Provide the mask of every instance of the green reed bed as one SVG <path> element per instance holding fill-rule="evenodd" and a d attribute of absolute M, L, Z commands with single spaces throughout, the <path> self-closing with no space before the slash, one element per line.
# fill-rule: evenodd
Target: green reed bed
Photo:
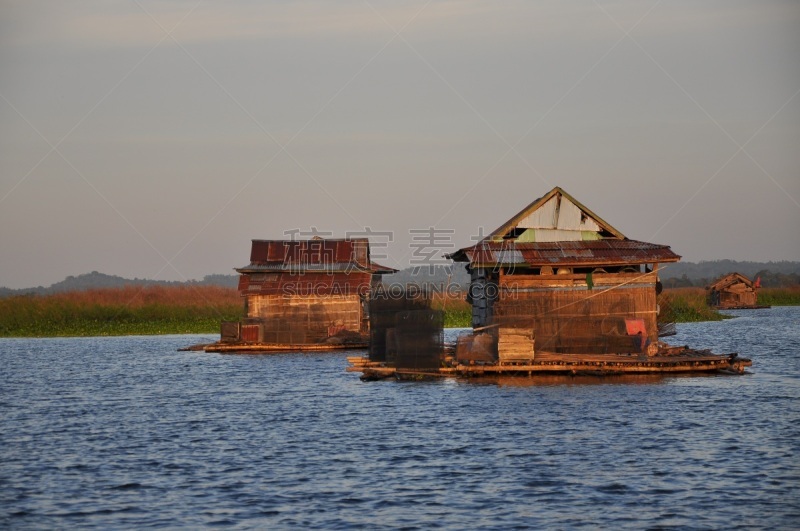
<path fill-rule="evenodd" d="M 127 288 L 75 292 L 46 296 L 20 296 L 0 299 L 0 337 L 102 336 L 201 333 L 218 333 L 220 322 L 224 320 L 239 320 L 243 315 L 243 305 L 240 297 L 235 289 L 214 287 L 131 287 Z M 727 317 L 706 305 L 705 290 L 698 288 L 667 289 L 659 299 L 661 311 L 659 322 L 680 322 L 718 321 Z M 444 323 L 446 327 L 471 327 L 471 306 L 460 298 L 435 299 L 433 307 L 445 310 Z M 759 303 L 767 305 L 800 305 L 800 287 L 786 288 L 766 288 L 759 291 Z"/>
<path fill-rule="evenodd" d="M 783 288 L 765 288 L 758 291 L 758 305 L 785 306 L 796 306 L 800 305 L 800 286 L 794 286 Z"/>
<path fill-rule="evenodd" d="M 444 314 L 444 326 L 447 328 L 466 328 L 472 326 L 472 312 L 470 308 L 446 308 Z"/>
<path fill-rule="evenodd" d="M 464 299 L 459 296 L 448 296 L 438 295 L 433 298 L 432 308 L 444 311 L 444 328 L 464 328 L 472 326 L 472 311 L 471 307 Z"/>
<path fill-rule="evenodd" d="M 61 294 L 47 297 L 23 296 L 0 299 L 0 337 L 102 336 L 201 333 L 218 332 L 221 320 L 238 320 L 242 314 L 242 305 L 238 297 L 212 290 L 201 293 L 170 293 L 174 288 L 160 288 L 156 290 L 99 290 L 94 294 Z"/>
<path fill-rule="evenodd" d="M 729 317 L 707 305 L 705 290 L 698 288 L 679 288 L 664 291 L 659 299 L 660 312 L 658 322 L 674 322 L 678 323 L 712 321 L 720 321 Z"/>

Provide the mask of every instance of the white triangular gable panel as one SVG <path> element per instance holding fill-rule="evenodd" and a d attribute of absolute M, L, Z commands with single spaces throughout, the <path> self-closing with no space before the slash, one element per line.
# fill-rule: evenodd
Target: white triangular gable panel
<path fill-rule="evenodd" d="M 518 223 L 517 227 L 522 228 L 535 228 L 552 229 L 556 228 L 556 213 L 557 197 L 555 194 L 551 199 L 534 211 L 530 213 Z"/>
<path fill-rule="evenodd" d="M 536 230 L 535 242 L 551 242 L 574 241 L 582 241 L 583 239 L 581 231 L 563 230 L 554 229 L 552 230 Z"/>
<path fill-rule="evenodd" d="M 582 210 L 565 197 L 561 196 L 560 208 L 557 213 L 558 196 L 554 195 L 552 198 L 522 219 L 516 226 L 520 228 L 551 229 L 600 232 L 601 228 L 592 218 L 584 214 Z"/>
<path fill-rule="evenodd" d="M 599 232 L 600 228 L 594 220 L 586 215 L 582 223 L 582 218 L 584 214 L 580 208 L 566 198 L 562 197 L 559 214 L 558 215 L 557 228 L 561 230 L 589 230 Z"/>

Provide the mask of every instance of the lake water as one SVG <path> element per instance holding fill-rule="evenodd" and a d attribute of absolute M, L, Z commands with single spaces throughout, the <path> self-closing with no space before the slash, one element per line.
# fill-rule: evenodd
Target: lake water
<path fill-rule="evenodd" d="M 345 373 L 347 353 L 236 355 L 176 352 L 177 348 L 213 337 L 197 336 L 0 340 L 0 419 L 0 527 L 15 529 L 184 527 L 283 528 L 453 528 L 634 528 L 797 529 L 800 522 L 800 307 L 734 312 L 739 318 L 722 322 L 680 325 L 670 342 L 752 357 L 754 365 L 745 376 L 563 378 L 417 382 L 361 382 L 356 373 Z"/>

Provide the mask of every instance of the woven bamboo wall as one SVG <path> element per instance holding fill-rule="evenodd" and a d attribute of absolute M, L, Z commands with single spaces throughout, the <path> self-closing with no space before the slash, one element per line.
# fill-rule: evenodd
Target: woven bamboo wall
<path fill-rule="evenodd" d="M 593 274 L 594 288 L 589 290 L 584 275 L 521 276 L 508 275 L 500 279 L 500 301 L 494 305 L 495 322 L 501 326 L 534 328 L 536 350 L 567 353 L 596 353 L 635 352 L 641 350 L 641 341 L 627 333 L 625 319 L 640 319 L 644 321 L 647 339 L 657 341 L 657 320 L 655 282 L 655 274 L 624 273 L 620 274 Z"/>
<path fill-rule="evenodd" d="M 263 324 L 263 342 L 268 343 L 317 343 L 342 330 L 357 333 L 363 333 L 367 323 L 362 321 L 362 308 L 361 299 L 357 294 L 349 295 L 303 296 L 287 297 L 279 295 L 247 295 L 248 318 L 259 318 Z"/>
<path fill-rule="evenodd" d="M 396 324 L 398 314 L 405 312 L 430 310 L 430 300 L 423 297 L 414 298 L 405 296 L 392 298 L 379 293 L 375 291 L 369 305 L 370 337 L 370 346 L 369 353 L 370 361 L 394 362 L 397 349 Z"/>
<path fill-rule="evenodd" d="M 443 349 L 443 328 L 444 316 L 441 310 L 426 309 L 399 312 L 396 316 L 394 332 L 396 345 L 395 360 L 395 366 L 399 368 L 414 369 L 436 369 L 440 366 Z"/>

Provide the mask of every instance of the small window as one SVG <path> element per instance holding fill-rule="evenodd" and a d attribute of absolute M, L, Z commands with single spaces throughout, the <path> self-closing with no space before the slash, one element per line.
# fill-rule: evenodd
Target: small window
<path fill-rule="evenodd" d="M 515 239 L 517 238 L 525 232 L 528 229 L 519 227 L 515 227 L 503 236 L 503 239 Z"/>

